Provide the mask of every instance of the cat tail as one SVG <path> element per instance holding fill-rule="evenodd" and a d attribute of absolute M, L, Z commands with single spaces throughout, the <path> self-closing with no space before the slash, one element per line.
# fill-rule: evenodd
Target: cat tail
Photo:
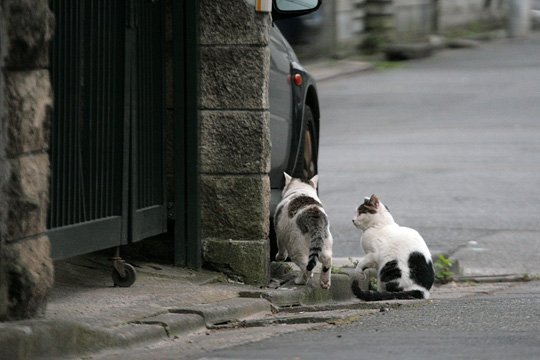
<path fill-rule="evenodd" d="M 393 299 L 400 300 L 424 299 L 424 295 L 422 291 L 418 290 L 414 290 L 395 292 L 387 292 L 371 291 L 367 290 L 365 291 L 360 288 L 358 280 L 355 279 L 352 283 L 351 288 L 354 295 L 360 299 L 366 301 L 372 301 L 395 300 Z"/>
<path fill-rule="evenodd" d="M 324 243 L 324 239 L 328 236 L 326 230 L 328 223 L 326 216 L 319 208 L 315 207 L 309 209 L 301 214 L 301 218 L 298 219 L 302 231 L 309 236 L 310 240 L 309 256 L 306 270 L 311 272 L 316 265 L 322 251 Z"/>
<path fill-rule="evenodd" d="M 323 240 L 322 231 L 314 231 L 311 237 L 310 247 L 309 252 L 310 253 L 308 261 L 307 268 L 306 266 L 307 271 L 312 271 L 316 264 L 322 250 Z"/>

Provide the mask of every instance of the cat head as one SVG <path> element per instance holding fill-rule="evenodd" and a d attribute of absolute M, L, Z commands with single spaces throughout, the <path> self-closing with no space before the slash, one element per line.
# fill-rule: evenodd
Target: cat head
<path fill-rule="evenodd" d="M 357 207 L 355 215 L 352 220 L 354 225 L 361 230 L 365 230 L 370 227 L 392 223 L 394 222 L 394 220 L 387 208 L 374 193 L 370 198 L 366 197 L 361 205 Z"/>
<path fill-rule="evenodd" d="M 284 171 L 285 181 L 285 185 L 282 194 L 284 197 L 287 192 L 289 192 L 292 190 L 301 190 L 311 192 L 315 191 L 316 194 L 318 183 L 318 175 L 313 176 L 310 180 L 305 180 L 292 177 Z"/>

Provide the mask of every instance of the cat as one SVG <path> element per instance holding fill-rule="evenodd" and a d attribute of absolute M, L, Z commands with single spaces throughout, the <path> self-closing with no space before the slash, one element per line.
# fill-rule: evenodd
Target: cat
<path fill-rule="evenodd" d="M 317 194 L 318 174 L 306 181 L 296 178 L 284 173 L 285 179 L 285 186 L 282 192 L 282 199 L 275 209 L 274 224 L 277 241 L 278 252 L 275 257 L 276 261 L 285 261 L 288 256 L 303 272 L 294 280 L 297 285 L 306 284 L 312 276 L 312 271 L 318 260 L 322 263 L 322 271 L 320 275 L 320 284 L 322 288 L 329 289 L 331 284 L 332 248 L 333 240 L 329 227 L 328 217 Z"/>
<path fill-rule="evenodd" d="M 353 224 L 362 231 L 361 244 L 366 255 L 360 259 L 356 267 L 356 273 L 368 268 L 377 268 L 378 291 L 364 291 L 359 287 L 358 280 L 354 280 L 351 287 L 354 295 L 363 300 L 370 301 L 397 299 L 427 299 L 430 295 L 430 290 L 434 281 L 434 272 L 431 254 L 423 238 L 416 230 L 406 227 L 399 226 L 395 221 L 385 205 L 374 194 L 369 198 L 365 198 L 363 203 L 359 206 L 353 219 Z"/>

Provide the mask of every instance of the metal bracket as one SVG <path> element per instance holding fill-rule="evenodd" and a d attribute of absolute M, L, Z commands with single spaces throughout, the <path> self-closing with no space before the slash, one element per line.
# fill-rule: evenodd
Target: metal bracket
<path fill-rule="evenodd" d="M 115 256 L 111 258 L 112 264 L 114 268 L 122 278 L 126 276 L 125 264 L 125 260 L 122 259 L 119 255 L 119 247 L 117 247 L 115 251 Z"/>

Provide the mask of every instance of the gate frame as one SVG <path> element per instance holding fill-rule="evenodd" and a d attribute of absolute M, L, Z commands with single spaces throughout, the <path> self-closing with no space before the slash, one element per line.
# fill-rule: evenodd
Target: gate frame
<path fill-rule="evenodd" d="M 174 242 L 174 261 L 176 266 L 185 266 L 197 270 L 202 267 L 200 198 L 200 170 L 198 102 L 199 86 L 199 54 L 198 39 L 199 15 L 200 11 L 199 0 L 185 0 L 183 1 L 173 1 L 173 92 L 175 132 L 174 136 L 175 208 Z"/>

